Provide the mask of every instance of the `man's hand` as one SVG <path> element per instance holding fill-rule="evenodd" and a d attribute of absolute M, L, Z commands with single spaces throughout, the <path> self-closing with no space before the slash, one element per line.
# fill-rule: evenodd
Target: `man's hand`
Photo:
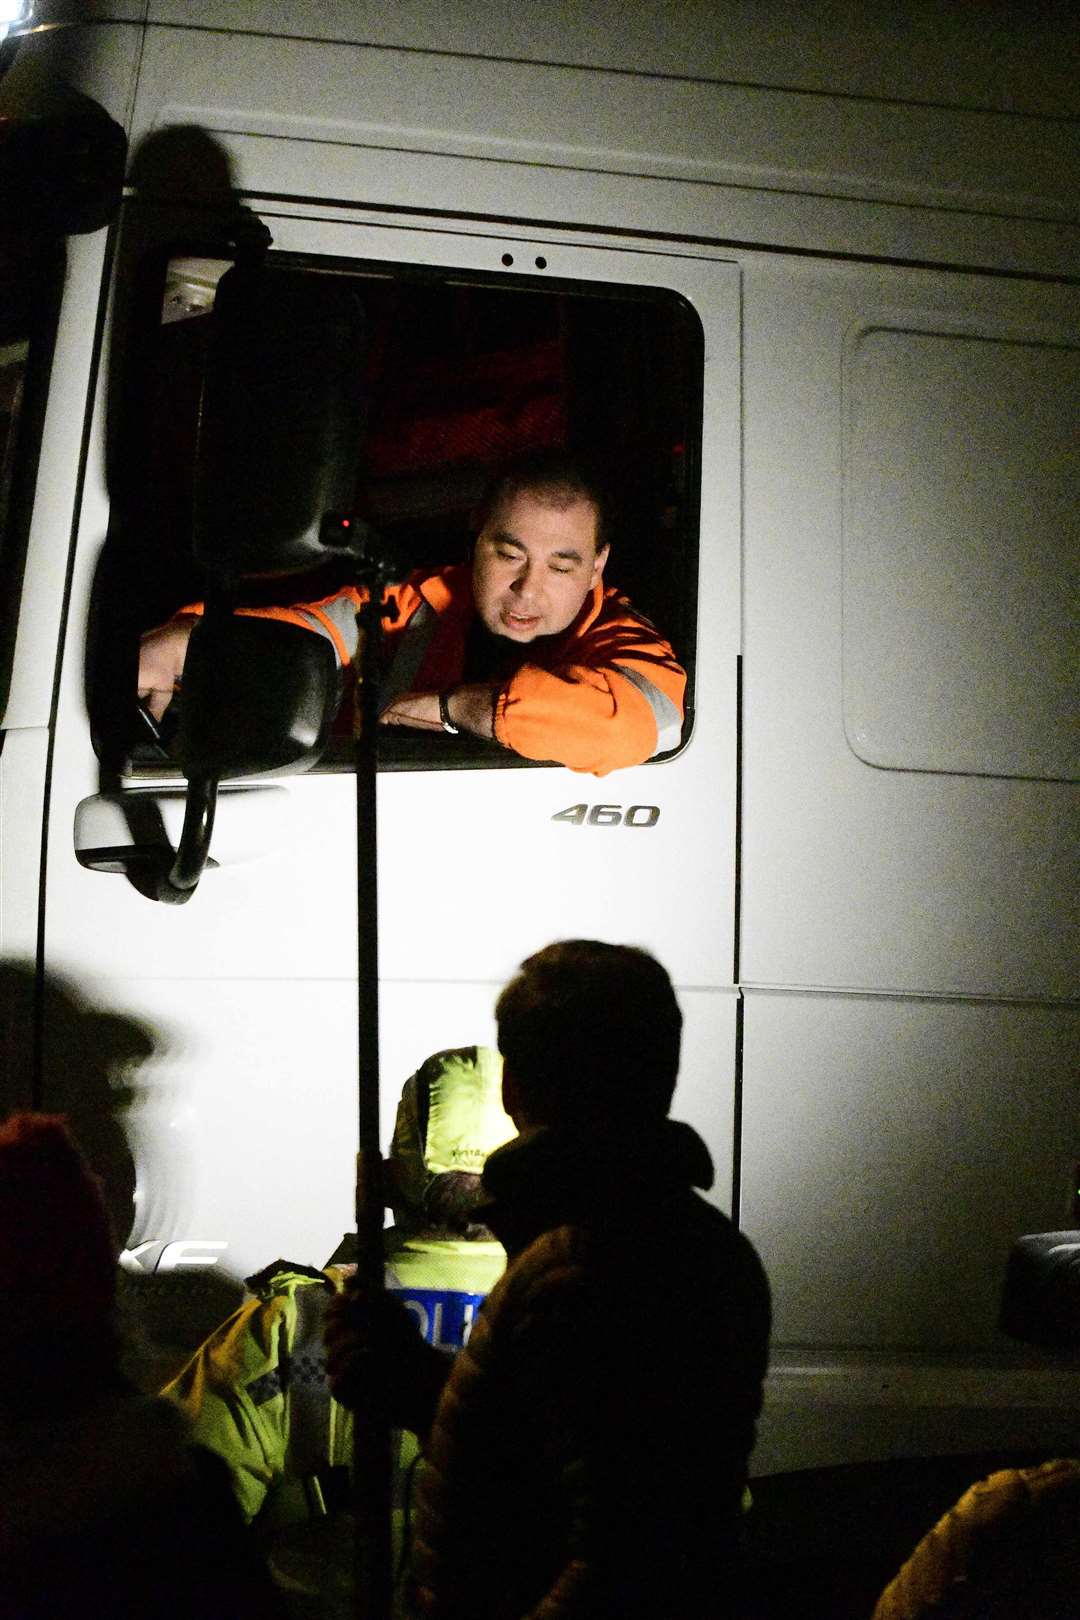
<path fill-rule="evenodd" d="M 494 706 L 498 688 L 483 683 L 454 686 L 447 694 L 447 712 L 452 723 L 468 733 L 487 739 L 494 738 Z M 439 706 L 439 694 L 430 692 L 406 692 L 393 700 L 380 716 L 380 724 L 399 725 L 432 731 L 442 730 Z"/>
<path fill-rule="evenodd" d="M 350 1279 L 343 1290 L 328 1303 L 325 1332 L 328 1377 L 333 1396 L 352 1410 L 362 1405 L 366 1390 L 379 1386 L 386 1400 L 391 1422 L 424 1438 L 428 1433 L 443 1386 L 450 1371 L 450 1358 L 425 1342 L 420 1336 L 415 1320 L 397 1298 L 380 1291 L 372 1292 Z"/>
<path fill-rule="evenodd" d="M 154 720 L 160 722 L 173 697 L 183 671 L 188 643 L 197 618 L 190 616 L 176 616 L 164 625 L 145 634 L 141 639 L 138 678 L 138 696 L 146 705 Z"/>

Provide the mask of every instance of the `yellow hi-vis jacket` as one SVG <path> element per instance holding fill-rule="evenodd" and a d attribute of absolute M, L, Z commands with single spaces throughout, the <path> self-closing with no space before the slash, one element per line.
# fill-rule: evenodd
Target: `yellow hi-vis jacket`
<path fill-rule="evenodd" d="M 164 1392 L 186 1409 L 197 1441 L 220 1455 L 229 1467 L 236 1496 L 248 1521 L 272 1507 L 276 1523 L 321 1512 L 319 1475 L 352 1464 L 352 1415 L 330 1396 L 322 1338 L 326 1304 L 352 1268 L 330 1265 L 324 1271 L 279 1259 L 247 1282 L 253 1296 L 207 1339 Z M 406 1084 L 398 1111 L 391 1160 L 415 1224 L 386 1233 L 386 1287 L 400 1298 L 428 1342 L 452 1352 L 466 1343 L 477 1309 L 505 1267 L 505 1250 L 493 1238 L 457 1238 L 420 1228 L 425 1191 L 436 1177 L 449 1171 L 479 1173 L 488 1154 L 514 1133 L 501 1104 L 501 1059 L 485 1047 L 466 1047 L 433 1054 Z M 401 1442 L 397 1481 L 417 1452 L 410 1436 Z"/>
<path fill-rule="evenodd" d="M 189 1414 L 196 1441 L 219 1454 L 229 1467 L 235 1493 L 247 1520 L 255 1519 L 273 1495 L 276 1520 L 321 1511 L 320 1477 L 334 1467 L 352 1467 L 352 1414 L 331 1397 L 326 1376 L 323 1331 L 327 1301 L 348 1275 L 348 1267 L 328 1267 L 325 1271 L 278 1261 L 248 1283 L 254 1295 L 208 1338 L 164 1392 Z M 505 1266 L 503 1246 L 493 1241 L 399 1239 L 388 1233 L 387 1287 L 402 1298 L 429 1342 L 453 1351 L 466 1341 L 477 1309 Z M 408 1467 L 416 1447 L 404 1441 L 398 1466 Z"/>

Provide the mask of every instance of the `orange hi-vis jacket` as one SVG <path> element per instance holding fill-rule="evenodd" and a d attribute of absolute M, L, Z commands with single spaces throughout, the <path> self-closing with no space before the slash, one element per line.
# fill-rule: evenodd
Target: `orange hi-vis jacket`
<path fill-rule="evenodd" d="M 671 647 L 616 589 L 595 585 L 568 630 L 539 646 L 522 648 L 526 661 L 497 688 L 494 710 L 494 733 L 499 744 L 526 758 L 557 763 L 599 776 L 673 749 L 680 742 L 686 677 Z M 387 587 L 385 628 L 387 663 L 380 699 L 384 707 L 407 691 L 444 691 L 464 681 L 467 636 L 475 618 L 470 568 L 457 565 L 431 571 L 415 571 L 404 583 Z M 356 613 L 366 596 L 358 587 L 348 586 L 331 596 L 309 603 L 238 611 L 276 618 L 320 632 L 331 640 L 342 666 L 351 661 L 357 646 Z"/>

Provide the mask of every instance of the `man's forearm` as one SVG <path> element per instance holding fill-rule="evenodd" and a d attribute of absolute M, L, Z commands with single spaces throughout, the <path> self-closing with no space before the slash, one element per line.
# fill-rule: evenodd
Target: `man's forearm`
<path fill-rule="evenodd" d="M 452 725 L 473 735 L 488 739 L 494 738 L 494 709 L 498 688 L 483 684 L 463 684 L 450 689 L 445 693 L 447 715 Z M 439 694 L 428 692 L 407 692 L 392 701 L 380 716 L 381 724 L 402 725 L 417 729 L 433 731 L 442 729 Z"/>
<path fill-rule="evenodd" d="M 446 694 L 446 709 L 452 723 L 476 736 L 488 739 L 494 738 L 494 710 L 498 688 L 482 684 L 468 684 L 454 688 Z"/>

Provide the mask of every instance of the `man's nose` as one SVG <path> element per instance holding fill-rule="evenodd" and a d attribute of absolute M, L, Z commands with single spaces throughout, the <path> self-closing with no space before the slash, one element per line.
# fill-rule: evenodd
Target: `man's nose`
<path fill-rule="evenodd" d="M 529 562 L 523 562 L 511 582 L 511 588 L 515 594 L 526 600 L 530 599 L 536 592 L 536 574 Z"/>

